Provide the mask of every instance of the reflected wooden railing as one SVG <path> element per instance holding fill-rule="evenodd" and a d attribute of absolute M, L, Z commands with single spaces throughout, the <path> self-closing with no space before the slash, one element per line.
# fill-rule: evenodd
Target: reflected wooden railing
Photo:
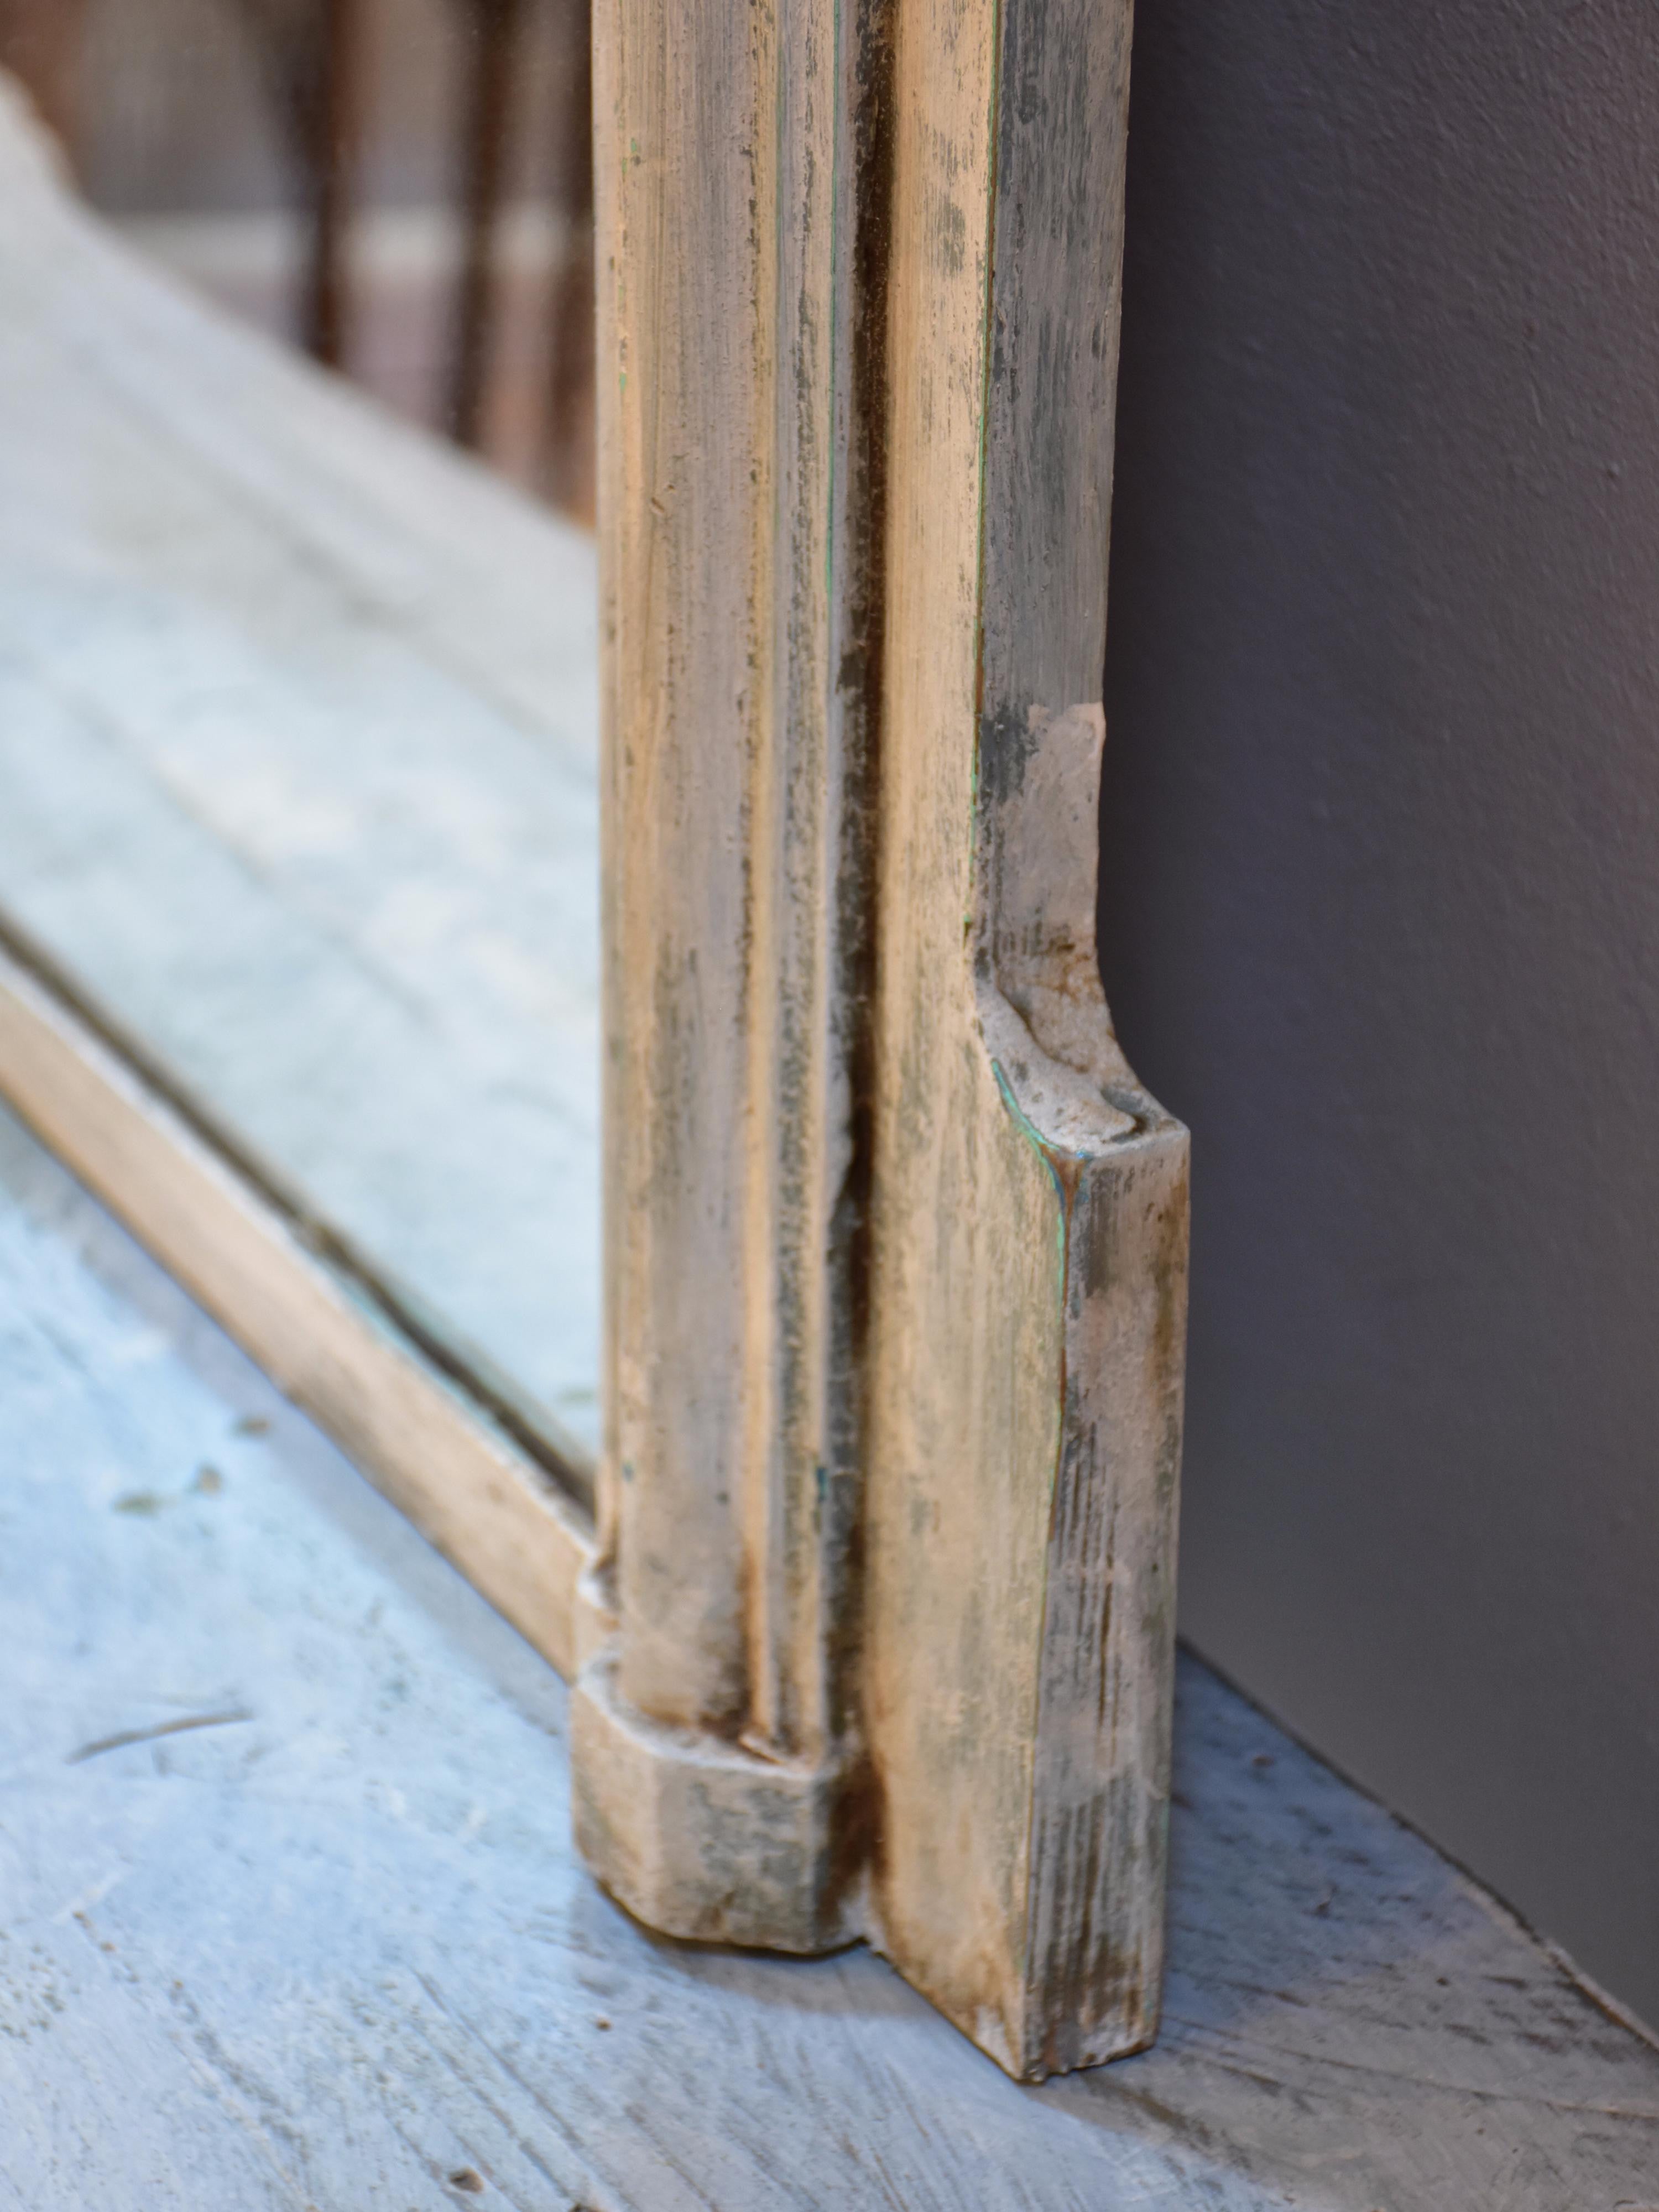
<path fill-rule="evenodd" d="M 26 84 L 39 113 L 62 143 L 71 143 L 74 134 L 76 78 L 85 23 L 88 0 L 0 0 L 0 64 Z"/>
<path fill-rule="evenodd" d="M 234 0 L 252 35 L 283 144 L 301 185 L 311 231 L 299 318 L 302 342 L 314 358 L 332 368 L 344 366 L 349 314 L 348 244 L 354 176 L 362 112 L 362 70 L 364 14 L 362 0 Z"/>
<path fill-rule="evenodd" d="M 373 99 L 368 0 L 219 0 L 251 39 L 277 142 L 307 233 L 295 321 L 301 344 L 319 362 L 349 370 L 356 306 L 350 250 L 365 125 Z M 523 52 L 533 0 L 450 0 L 460 26 L 457 140 L 450 163 L 462 242 L 449 317 L 440 421 L 459 444 L 479 449 L 502 317 L 496 266 L 513 142 L 527 120 L 520 112 Z M 548 289 L 547 383 L 542 403 L 544 489 L 555 504 L 591 516 L 592 495 L 592 415 L 593 284 L 590 0 L 561 0 L 556 19 L 558 49 L 549 112 L 531 124 L 553 134 L 552 185 L 562 244 Z M 42 116 L 73 155 L 76 140 L 76 81 L 87 21 L 87 0 L 0 0 L 0 63 L 24 82 Z"/>

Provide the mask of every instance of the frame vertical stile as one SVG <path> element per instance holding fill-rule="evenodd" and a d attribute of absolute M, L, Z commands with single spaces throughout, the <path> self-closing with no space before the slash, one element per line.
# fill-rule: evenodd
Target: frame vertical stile
<path fill-rule="evenodd" d="M 750 12 L 609 0 L 597 22 L 607 726 L 608 1443 L 574 1732 L 578 1836 L 599 1875 L 639 1915 L 668 1932 L 811 1951 L 864 1934 L 1012 2072 L 1033 2076 L 1139 2046 L 1155 2027 L 1161 1938 L 1186 1262 L 1186 1134 L 1139 1086 L 1116 1047 L 1094 958 L 1095 848 L 1129 0 L 785 0 Z"/>
<path fill-rule="evenodd" d="M 790 0 L 740 15 L 629 3 L 599 27 L 603 374 L 616 374 L 600 418 L 606 548 L 609 1438 L 588 1668 L 577 1698 L 579 1827 L 592 1856 L 635 1911 L 674 1931 L 811 1950 L 856 1930 L 858 1909 L 838 1838 L 854 1757 L 840 1602 L 857 1471 L 848 1428 L 850 1058 L 868 1024 L 868 993 L 850 994 L 842 923 L 866 938 L 872 908 L 844 809 L 848 731 L 831 667 L 847 550 L 860 562 L 863 538 L 837 529 L 837 195 L 847 188 L 836 0 Z"/>
<path fill-rule="evenodd" d="M 1097 817 L 1130 12 L 1126 0 L 1003 0 L 1000 7 L 905 0 L 898 52 L 887 712 L 891 769 L 884 780 L 877 1149 L 866 1711 L 884 1813 L 876 1914 L 890 1955 L 1012 2072 L 1037 2075 L 1137 2048 L 1154 2033 L 1160 1972 L 1185 1298 L 1187 1134 L 1139 1088 L 1115 1043 L 1095 959 Z"/>

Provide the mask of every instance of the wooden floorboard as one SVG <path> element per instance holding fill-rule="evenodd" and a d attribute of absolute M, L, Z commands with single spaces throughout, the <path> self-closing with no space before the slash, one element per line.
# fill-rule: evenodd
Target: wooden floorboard
<path fill-rule="evenodd" d="M 1016 2087 L 866 1951 L 805 1963 L 686 1948 L 649 1937 L 595 1889 L 568 1844 L 563 1690 L 556 1678 L 9 1117 L 0 1133 L 0 2205 L 49 2212 L 515 2206 L 526 2212 L 813 2209 L 817 2212 L 1308 2208 L 1310 2212 L 1600 2212 L 1659 2203 L 1659 2053 L 1599 2009 L 1562 1966 L 1428 1847 L 1322 1767 L 1190 1659 L 1180 1682 L 1170 1974 L 1164 2036 L 1148 2055 L 1036 2089 Z"/>

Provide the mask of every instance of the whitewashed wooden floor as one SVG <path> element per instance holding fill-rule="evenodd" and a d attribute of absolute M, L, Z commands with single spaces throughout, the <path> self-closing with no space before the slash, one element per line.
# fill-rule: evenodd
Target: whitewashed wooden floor
<path fill-rule="evenodd" d="M 499 2203 L 526 2212 L 1020 2208 L 1319 2208 L 1319 2212 L 1600 2212 L 1659 2203 L 1659 2054 L 1601 2011 L 1544 1952 L 1424 1844 L 1302 1753 L 1193 1662 L 1182 1675 L 1169 2021 L 1153 2053 L 1038 2089 L 1016 2088 L 866 1952 L 805 1964 L 693 1950 L 652 1939 L 610 1905 L 574 1861 L 568 1838 L 563 1691 L 556 1679 L 9 1117 L 0 1120 L 0 2204 L 35 2212 L 362 2212 Z"/>

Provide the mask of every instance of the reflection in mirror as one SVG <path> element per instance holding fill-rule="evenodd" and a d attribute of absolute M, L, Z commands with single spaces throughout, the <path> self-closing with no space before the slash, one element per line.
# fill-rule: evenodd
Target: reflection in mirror
<path fill-rule="evenodd" d="M 334 348 L 383 399 L 467 434 L 528 485 L 580 513 L 591 502 L 591 263 L 583 42 L 576 0 L 0 0 L 0 56 L 36 88 L 36 113 L 9 82 L 0 123 L 0 938 L 85 1010 L 329 1247 L 581 1479 L 596 1446 L 599 1189 L 596 568 L 587 532 L 221 313 L 175 280 L 182 269 L 258 322 L 316 340 L 317 258 L 335 257 Z M 59 182 L 37 116 L 48 108 L 99 210 L 92 215 Z"/>

